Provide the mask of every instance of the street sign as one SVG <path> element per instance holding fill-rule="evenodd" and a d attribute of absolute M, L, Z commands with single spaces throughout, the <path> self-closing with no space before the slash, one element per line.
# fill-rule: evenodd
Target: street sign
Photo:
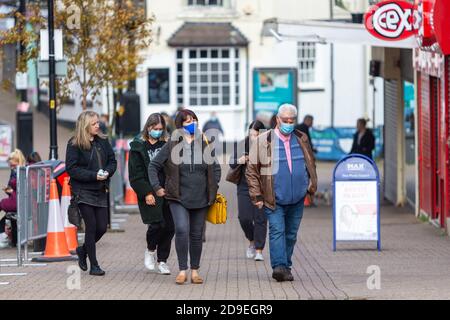
<path fill-rule="evenodd" d="M 380 230 L 379 193 L 380 183 L 378 170 L 375 163 L 370 159 L 362 155 L 356 154 L 351 154 L 338 162 L 333 173 L 334 198 L 333 203 L 333 250 L 336 251 L 336 243 L 339 241 L 347 242 L 360 241 L 376 241 L 378 250 L 381 250 Z"/>
<path fill-rule="evenodd" d="M 48 61 L 49 59 L 49 52 L 48 31 L 47 29 L 43 29 L 41 30 L 40 31 L 40 60 L 44 61 Z M 54 32 L 55 59 L 55 61 L 60 61 L 64 59 L 63 52 L 63 37 L 62 30 L 60 29 L 55 29 Z"/>
<path fill-rule="evenodd" d="M 383 1 L 369 8 L 368 12 L 365 15 L 365 25 L 370 34 L 379 39 L 390 41 L 399 41 L 411 37 L 417 33 L 417 11 L 415 8 L 414 4 L 404 1 Z"/>
<path fill-rule="evenodd" d="M 15 81 L 16 89 L 19 90 L 27 90 L 28 88 L 28 74 L 25 72 L 17 72 L 16 74 Z"/>
<path fill-rule="evenodd" d="M 63 60 L 61 61 L 56 61 L 55 64 L 55 73 L 57 77 L 65 77 L 67 74 L 67 61 Z M 41 78 L 48 78 L 49 76 L 49 61 L 38 61 L 38 77 Z"/>

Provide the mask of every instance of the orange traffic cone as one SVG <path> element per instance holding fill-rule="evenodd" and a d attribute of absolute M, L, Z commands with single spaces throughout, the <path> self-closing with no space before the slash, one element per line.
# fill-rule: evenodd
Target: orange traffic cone
<path fill-rule="evenodd" d="M 75 254 L 78 244 L 77 227 L 73 225 L 69 222 L 68 215 L 68 208 L 70 204 L 71 196 L 71 190 L 69 184 L 69 177 L 65 177 L 62 191 L 61 204 L 62 221 L 64 221 L 64 229 L 67 243 L 69 251 L 73 254 Z"/>
<path fill-rule="evenodd" d="M 128 162 L 129 160 L 129 151 L 127 151 L 126 154 L 125 170 L 124 174 L 124 178 L 126 182 L 126 190 L 124 199 L 124 203 L 127 205 L 137 205 L 138 202 L 137 195 L 130 185 L 129 178 Z"/>
<path fill-rule="evenodd" d="M 55 178 L 52 179 L 50 187 L 49 214 L 48 218 L 47 237 L 45 252 L 43 256 L 33 258 L 32 261 L 43 262 L 51 262 L 64 261 L 77 260 L 77 257 L 71 255 L 68 249 L 61 213 L 58 192 Z"/>

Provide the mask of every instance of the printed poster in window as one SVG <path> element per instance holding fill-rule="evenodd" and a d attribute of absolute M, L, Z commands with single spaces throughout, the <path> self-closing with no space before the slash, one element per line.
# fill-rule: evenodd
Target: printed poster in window
<path fill-rule="evenodd" d="M 0 125 L 0 165 L 1 167 L 6 166 L 8 166 L 7 161 L 9 155 L 12 151 L 12 130 L 11 126 L 7 125 Z"/>
<path fill-rule="evenodd" d="M 254 91 L 253 96 L 254 114 L 254 118 L 264 121 L 264 119 L 270 119 L 271 116 L 277 112 L 279 106 L 284 103 L 288 103 L 296 105 L 297 99 L 297 76 L 296 69 L 282 68 L 278 68 L 268 69 L 263 68 L 259 69 L 254 69 L 253 84 Z"/>

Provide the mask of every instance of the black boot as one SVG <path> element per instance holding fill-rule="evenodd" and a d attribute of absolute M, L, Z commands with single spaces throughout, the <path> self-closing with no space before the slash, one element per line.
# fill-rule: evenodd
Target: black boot
<path fill-rule="evenodd" d="M 105 275 L 105 271 L 104 271 L 100 268 L 101 267 L 97 265 L 93 265 L 91 266 L 90 275 L 99 276 L 103 276 Z"/>
<path fill-rule="evenodd" d="M 294 281 L 294 278 L 291 272 L 291 269 L 290 268 L 286 268 L 285 271 L 286 271 L 285 276 L 285 281 Z"/>
<path fill-rule="evenodd" d="M 273 278 L 278 282 L 286 281 L 286 272 L 284 267 L 280 266 L 273 268 L 272 278 Z"/>
<path fill-rule="evenodd" d="M 82 246 L 76 248 L 76 252 L 78 256 L 78 263 L 81 270 L 86 271 L 87 271 L 88 268 L 87 263 L 87 254 Z"/>

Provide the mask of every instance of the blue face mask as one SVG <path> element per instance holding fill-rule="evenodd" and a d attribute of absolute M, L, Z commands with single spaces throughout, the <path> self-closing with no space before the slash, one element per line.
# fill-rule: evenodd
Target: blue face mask
<path fill-rule="evenodd" d="M 150 136 L 155 139 L 159 139 L 162 135 L 163 134 L 163 130 L 150 130 L 149 133 Z"/>
<path fill-rule="evenodd" d="M 192 123 L 186 126 L 183 126 L 183 127 L 186 131 L 187 132 L 191 135 L 195 135 L 194 134 L 196 131 L 197 127 L 197 123 L 195 122 Z"/>
<path fill-rule="evenodd" d="M 290 134 L 294 131 L 295 125 L 296 124 L 291 124 L 283 123 L 282 121 L 280 128 L 280 132 L 285 135 L 289 135 Z"/>

